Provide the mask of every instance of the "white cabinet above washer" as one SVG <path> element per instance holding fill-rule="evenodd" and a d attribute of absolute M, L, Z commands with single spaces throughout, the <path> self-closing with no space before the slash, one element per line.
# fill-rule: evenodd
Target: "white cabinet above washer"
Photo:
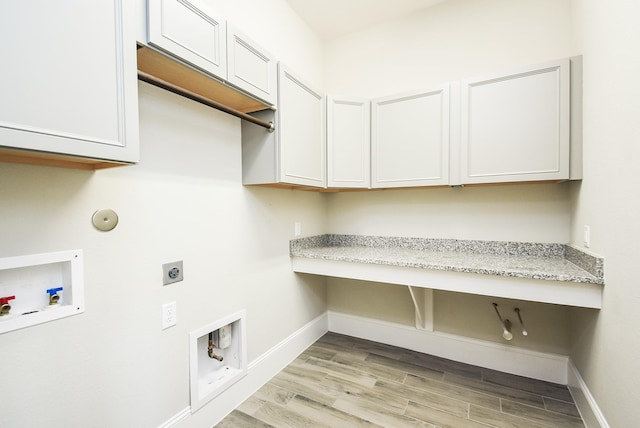
<path fill-rule="evenodd" d="M 371 133 L 372 161 L 372 188 L 380 188 L 449 185 L 449 130 L 450 126 L 449 101 L 449 84 L 425 90 L 417 91 L 400 95 L 381 98 L 372 101 L 372 129 Z"/>
<path fill-rule="evenodd" d="M 199 0 L 148 0 L 147 33 L 147 42 L 149 46 L 177 60 L 184 66 L 193 68 L 208 76 L 215 82 L 210 85 L 222 85 L 255 99 L 272 108 L 277 104 L 277 63 L 274 56 L 231 23 Z M 177 79 L 177 86 L 190 90 L 190 83 L 183 83 L 188 77 L 173 76 L 169 83 L 176 84 L 172 80 Z M 226 88 L 219 88 L 216 101 L 225 105 L 228 98 Z"/>
<path fill-rule="evenodd" d="M 506 73 L 502 73 L 464 80 L 460 84 L 460 184 L 555 180 L 566 180 L 570 178 L 570 63 L 569 58 Z"/>
<path fill-rule="evenodd" d="M 6 161 L 85 169 L 97 169 L 139 161 L 138 111 L 138 88 L 136 79 L 135 34 L 131 17 L 130 2 L 116 1 L 89 2 L 78 0 L 65 0 L 54 2 L 43 0 L 26 2 L 16 0 L 3 2 L 0 18 L 0 52 L 3 62 L 0 73 L 0 161 Z"/>
<path fill-rule="evenodd" d="M 370 104 L 369 100 L 341 97 L 327 96 L 327 179 L 329 188 L 369 188 L 371 176 Z"/>
<path fill-rule="evenodd" d="M 275 57 L 230 23 L 227 23 L 227 60 L 228 68 L 227 79 L 230 83 L 263 100 L 274 106 L 277 104 L 277 63 Z"/>
<path fill-rule="evenodd" d="M 225 80 L 227 76 L 226 35 L 226 20 L 222 17 L 217 15 L 203 3 L 197 0 L 148 0 L 148 41 L 149 45 L 166 52 L 202 70 Z"/>

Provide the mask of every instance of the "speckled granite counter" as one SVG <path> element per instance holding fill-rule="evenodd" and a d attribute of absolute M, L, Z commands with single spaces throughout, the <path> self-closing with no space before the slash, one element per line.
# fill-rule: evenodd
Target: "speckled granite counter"
<path fill-rule="evenodd" d="M 290 241 L 290 254 L 293 256 L 370 264 L 380 264 L 438 270 L 549 280 L 585 283 L 603 284 L 603 259 L 597 258 L 572 247 L 560 244 L 552 244 L 441 239 L 403 238 L 344 235 L 322 235 Z"/>
<path fill-rule="evenodd" d="M 290 241 L 290 254 L 294 262 L 294 271 L 360 279 L 387 282 L 433 288 L 519 298 L 554 303 L 573 304 L 570 297 L 538 296 L 534 289 L 532 299 L 524 298 L 514 287 L 518 284 L 526 284 L 530 287 L 544 283 L 545 289 L 552 284 L 556 287 L 548 291 L 562 295 L 567 289 L 571 295 L 587 290 L 601 300 L 601 287 L 604 282 L 603 260 L 569 245 L 509 242 L 360 236 L 348 235 L 322 235 Z M 453 285 L 441 285 L 435 281 L 450 282 L 481 278 L 485 288 L 475 290 L 471 284 L 459 290 Z M 500 292 L 493 286 L 499 284 L 497 276 L 513 281 L 512 291 Z M 458 277 L 437 276 L 438 272 L 481 275 Z M 595 302 L 585 306 L 598 307 L 599 303 Z M 507 287 L 500 283 L 499 289 Z M 373 273 L 365 274 L 365 269 Z M 489 289 L 485 287 L 491 282 Z"/>

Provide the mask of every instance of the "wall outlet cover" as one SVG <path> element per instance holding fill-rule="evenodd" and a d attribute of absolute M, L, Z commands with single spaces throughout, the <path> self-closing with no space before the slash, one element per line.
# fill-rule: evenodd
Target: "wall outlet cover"
<path fill-rule="evenodd" d="M 162 331 L 177 324 L 177 305 L 175 301 L 168 303 L 162 305 Z"/>
<path fill-rule="evenodd" d="M 163 285 L 166 285 L 181 281 L 183 280 L 183 261 L 175 261 L 177 262 L 166 263 L 162 265 L 163 277 Z"/>

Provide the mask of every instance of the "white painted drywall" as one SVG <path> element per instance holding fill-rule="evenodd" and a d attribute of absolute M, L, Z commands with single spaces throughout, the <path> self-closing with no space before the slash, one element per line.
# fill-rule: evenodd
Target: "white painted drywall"
<path fill-rule="evenodd" d="M 327 90 L 335 94 L 368 97 L 379 97 L 428 87 L 432 85 L 538 63 L 565 57 L 569 54 L 570 36 L 570 2 L 566 0 L 511 1 L 507 0 L 449 0 L 432 7 L 386 23 L 330 41 L 326 44 L 325 63 Z"/>
<path fill-rule="evenodd" d="M 640 353 L 640 288 L 638 284 L 640 269 L 637 258 L 640 235 L 640 187 L 637 173 L 640 156 L 640 57 L 640 29 L 638 22 L 640 3 L 636 1 L 618 0 L 605 2 L 594 0 L 576 0 L 572 2 L 574 20 L 576 49 L 584 52 L 584 181 L 570 186 L 572 206 L 572 241 L 581 244 L 583 225 L 591 225 L 591 250 L 605 257 L 605 281 L 603 307 L 600 311 L 576 310 L 571 311 L 571 356 L 611 428 L 637 425 L 637 404 L 640 400 L 640 371 L 637 357 Z"/>
<path fill-rule="evenodd" d="M 322 195 L 315 193 L 242 187 L 240 120 L 140 82 L 139 86 L 141 162 L 137 165 L 94 172 L 0 163 L 0 257 L 80 248 L 84 250 L 86 311 L 81 315 L 0 335 L 2 350 L 0 374 L 5 386 L 0 391 L 0 425 L 15 428 L 37 427 L 58 428 L 81 427 L 158 427 L 189 405 L 189 381 L 188 332 L 244 308 L 247 312 L 248 358 L 254 360 L 326 310 L 324 279 L 295 276 L 291 270 L 288 249 L 295 222 L 301 222 L 304 236 L 326 231 L 326 204 Z M 321 73 L 322 52 L 319 43 L 285 7 L 283 0 L 241 2 L 266 9 L 261 18 L 273 24 L 261 30 L 265 41 L 296 40 L 291 45 L 283 43 L 274 48 L 301 69 L 315 73 L 310 79 L 316 80 Z M 101 207 L 116 210 L 121 221 L 111 233 L 94 230 L 90 216 Z M 183 259 L 185 281 L 163 288 L 161 264 Z M 161 304 L 177 301 L 177 325 L 161 332 Z M 213 405 L 198 410 L 199 418 L 188 421 L 191 427 L 211 427 Z"/>

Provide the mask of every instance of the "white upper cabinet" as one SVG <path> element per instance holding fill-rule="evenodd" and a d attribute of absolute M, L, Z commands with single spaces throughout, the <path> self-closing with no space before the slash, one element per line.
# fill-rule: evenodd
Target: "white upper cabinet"
<path fill-rule="evenodd" d="M 508 74 L 503 73 L 461 81 L 460 118 L 460 184 L 508 182 L 569 179 L 570 132 L 570 63 L 568 59 L 519 70 Z"/>
<path fill-rule="evenodd" d="M 148 41 L 150 45 L 165 51 L 209 73 L 222 79 L 226 79 L 227 75 L 226 32 L 226 22 L 224 18 L 217 16 L 204 4 L 197 0 L 148 0 Z"/>
<path fill-rule="evenodd" d="M 131 4 L 121 0 L 90 2 L 82 0 L 66 0 L 53 2 L 45 0 L 9 0 L 3 2 L 0 17 L 0 55 L 4 64 L 0 68 L 0 160 L 16 160 L 11 157 L 16 155 L 28 163 L 47 163 L 93 169 L 110 166 L 110 161 L 131 163 L 139 160 L 135 31 L 127 18 L 131 15 L 122 10 Z"/>
<path fill-rule="evenodd" d="M 449 85 L 444 85 L 429 90 L 414 92 L 397 96 L 376 99 L 372 101 L 372 188 L 379 188 L 446 185 L 449 181 Z"/>
<path fill-rule="evenodd" d="M 289 188 L 295 186 L 326 188 L 326 176 L 325 103 L 324 96 L 280 64 L 278 68 L 278 111 L 267 110 L 252 113 L 253 116 L 265 121 L 275 120 L 275 132 L 269 132 L 263 128 L 246 121 L 242 121 L 242 143 L 243 185 L 266 185 Z"/>
<path fill-rule="evenodd" d="M 280 162 L 280 182 L 318 187 L 326 187 L 325 99 L 323 95 L 306 84 L 289 70 L 281 65 L 279 69 L 279 82 L 278 123 Z"/>
<path fill-rule="evenodd" d="M 210 91 L 202 87 L 216 84 L 197 84 L 195 89 L 183 72 L 178 72 L 177 76 L 172 74 L 168 82 L 209 98 L 209 92 L 214 92 L 214 101 L 233 107 L 236 96 L 228 91 L 247 95 L 265 104 L 262 108 L 271 108 L 277 104 L 277 63 L 275 57 L 224 18 L 218 15 L 199 0 L 148 0 L 148 45 L 169 55 L 188 65 L 217 79 L 228 88 L 214 89 Z M 166 75 L 167 69 L 158 72 L 154 69 L 151 74 Z"/>
<path fill-rule="evenodd" d="M 228 69 L 228 81 L 238 87 L 272 105 L 277 105 L 277 64 L 275 57 L 231 24 L 227 22 L 227 47 Z"/>
<path fill-rule="evenodd" d="M 327 101 L 327 172 L 328 188 L 370 188 L 371 167 L 370 112 L 370 100 L 328 96 Z"/>

